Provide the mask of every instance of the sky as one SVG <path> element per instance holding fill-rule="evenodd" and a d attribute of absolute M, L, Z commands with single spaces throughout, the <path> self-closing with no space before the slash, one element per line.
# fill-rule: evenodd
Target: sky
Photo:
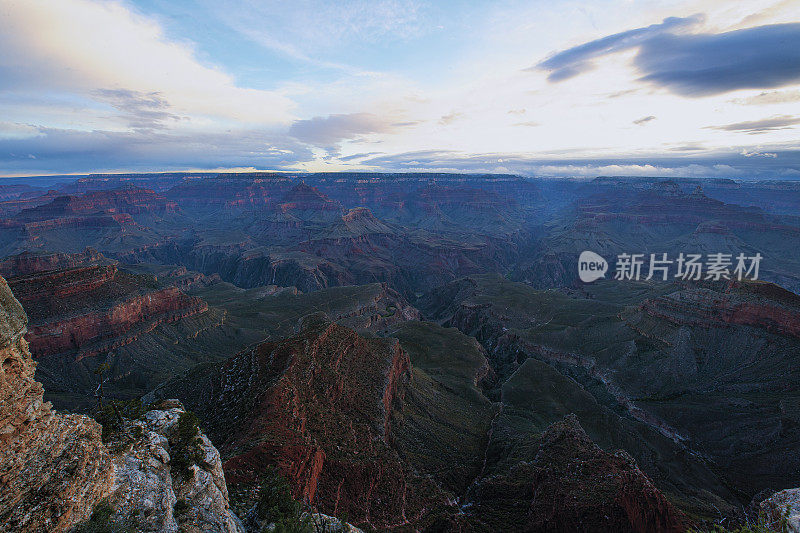
<path fill-rule="evenodd" d="M 187 170 L 426 171 L 513 173 L 532 176 L 651 175 L 759 179 L 800 179 L 800 0 L 545 0 L 436 0 L 273 1 L 269 0 L 0 0 L 0 176 Z"/>

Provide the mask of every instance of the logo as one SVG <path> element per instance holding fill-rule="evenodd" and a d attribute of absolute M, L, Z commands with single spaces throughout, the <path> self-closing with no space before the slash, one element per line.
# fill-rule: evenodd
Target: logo
<path fill-rule="evenodd" d="M 580 255 L 578 268 L 580 280 L 587 283 L 589 283 L 604 277 L 608 269 L 608 263 L 603 257 L 591 251 L 584 251 Z"/>

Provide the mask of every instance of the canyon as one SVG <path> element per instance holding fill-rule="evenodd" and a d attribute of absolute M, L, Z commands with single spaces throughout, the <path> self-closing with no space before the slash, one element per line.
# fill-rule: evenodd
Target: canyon
<path fill-rule="evenodd" d="M 797 357 L 800 352 L 800 263 L 795 252 L 800 238 L 798 189 L 790 184 L 714 180 L 599 177 L 593 180 L 529 179 L 509 174 L 205 173 L 93 175 L 45 187 L 0 186 L 0 274 L 7 279 L 1 321 L 9 365 L 2 419 L 12 444 L 5 481 L 27 464 L 56 472 L 54 490 L 73 503 L 36 502 L 29 486 L 18 480 L 0 500 L 0 522 L 35 532 L 38 523 L 64 529 L 91 520 L 100 501 L 113 506 L 113 520 L 129 520 L 158 493 L 150 527 L 250 531 L 278 519 L 264 510 L 263 499 L 282 480 L 294 504 L 319 517 L 339 517 L 364 530 L 421 531 L 681 531 L 753 523 L 761 507 L 780 520 L 775 506 L 800 485 L 800 392 Z M 651 280 L 578 280 L 577 256 L 589 249 L 610 260 L 621 253 L 761 253 L 761 280 Z M 180 457 L 177 420 L 197 415 L 203 461 L 189 482 L 163 456 Z M 121 423 L 101 417 L 103 401 L 129 414 Z M 201 493 L 206 498 L 176 512 L 177 501 Z M 133 471 L 144 471 L 156 485 L 138 488 Z"/>

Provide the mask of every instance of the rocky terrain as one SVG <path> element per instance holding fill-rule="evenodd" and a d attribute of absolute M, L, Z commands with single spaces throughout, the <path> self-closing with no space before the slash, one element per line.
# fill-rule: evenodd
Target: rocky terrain
<path fill-rule="evenodd" d="M 0 501 L 0 519 L 23 530 L 104 521 L 123 527 L 137 520 L 152 530 L 254 530 L 314 520 L 350 522 L 366 530 L 425 531 L 679 531 L 754 523 L 760 509 L 774 526 L 784 520 L 800 481 L 800 393 L 797 358 L 800 353 L 800 263 L 795 252 L 800 238 L 796 184 L 657 178 L 529 179 L 509 175 L 306 173 L 99 175 L 37 187 L 0 186 L 0 270 L 29 317 L 24 335 L 16 303 L 5 303 L 10 374 L 25 375 L 24 384 L 7 387 L 6 429 L 13 457 L 2 477 L 13 488 Z M 610 259 L 609 279 L 618 253 L 761 253 L 761 281 L 577 281 L 577 256 L 590 249 Z M 32 480 L 51 488 L 36 494 L 16 472 L 30 464 Z M 79 414 L 59 415 L 44 400 L 61 410 L 95 414 L 104 427 Z M 66 457 L 82 466 L 72 472 Z"/>
<path fill-rule="evenodd" d="M 35 366 L 24 339 L 26 316 L 4 280 L 0 277 L 0 353 L 3 359 L 0 386 L 0 425 L 2 429 L 0 457 L 0 529 L 17 532 L 70 531 L 80 523 L 103 520 L 140 531 L 166 532 L 191 531 L 244 532 L 238 519 L 230 510 L 226 485 L 218 452 L 207 438 L 194 427 L 186 430 L 191 440 L 189 444 L 181 442 L 181 419 L 186 414 L 179 402 L 167 402 L 144 414 L 140 420 L 124 420 L 119 434 L 107 443 L 102 442 L 100 425 L 86 416 L 58 414 L 43 399 L 42 385 L 33 378 Z M 198 461 L 188 460 L 179 468 L 176 464 L 182 446 L 196 446 Z"/>
<path fill-rule="evenodd" d="M 502 413 L 514 403 L 491 403 L 479 388 L 495 379 L 481 346 L 462 334 L 425 322 L 398 323 L 388 338 L 365 338 L 317 313 L 301 320 L 298 334 L 282 341 L 266 343 L 236 355 L 219 368 L 200 369 L 165 386 L 160 395 L 179 394 L 204 420 L 212 439 L 219 443 L 231 488 L 247 503 L 247 494 L 257 494 L 260 481 L 270 467 L 279 470 L 289 481 L 295 497 L 319 507 L 323 513 L 348 516 L 356 525 L 379 529 L 506 530 L 527 522 L 532 530 L 559 527 L 565 531 L 583 524 L 592 524 L 602 514 L 597 530 L 616 526 L 620 531 L 683 530 L 690 521 L 669 503 L 629 455 L 603 453 L 572 418 L 528 435 L 529 443 L 503 427 Z M 576 469 L 588 478 L 569 477 L 575 484 L 568 487 L 558 480 L 566 475 L 564 469 Z M 577 502 L 569 511 L 553 503 L 564 498 Z M 533 447 L 531 456 L 519 453 L 534 444 L 540 439 L 539 452 Z M 531 511 L 539 506 L 552 508 L 549 516 Z M 595 490 L 600 478 L 608 488 Z"/>
<path fill-rule="evenodd" d="M 794 314 L 796 296 L 770 284 L 729 284 L 690 289 L 668 284 L 639 284 L 624 292 L 610 282 L 592 286 L 583 297 L 570 297 L 551 291 L 540 291 L 491 276 L 463 279 L 432 293 L 420 306 L 423 312 L 478 338 L 486 347 L 492 365 L 501 376 L 510 376 L 496 395 L 530 393 L 522 408 L 525 418 L 549 420 L 573 411 L 593 441 L 624 447 L 667 494 L 702 513 L 710 492 L 718 496 L 715 507 L 733 510 L 763 490 L 796 485 L 798 469 L 793 451 L 798 444 L 795 417 L 798 392 L 793 360 L 798 340 L 783 317 Z M 544 376 L 549 376 L 552 389 L 542 389 Z M 638 435 L 626 443 L 630 431 Z M 653 452 L 664 457 L 653 462 Z"/>
<path fill-rule="evenodd" d="M 492 477 L 477 485 L 475 492 L 474 513 L 499 530 L 554 531 L 564 532 L 577 531 L 685 531 L 691 522 L 665 498 L 639 469 L 632 457 L 623 451 L 605 452 L 591 441 L 581 427 L 575 415 L 568 415 L 564 420 L 554 423 L 542 434 L 539 446 L 527 461 L 520 461 L 506 472 Z"/>

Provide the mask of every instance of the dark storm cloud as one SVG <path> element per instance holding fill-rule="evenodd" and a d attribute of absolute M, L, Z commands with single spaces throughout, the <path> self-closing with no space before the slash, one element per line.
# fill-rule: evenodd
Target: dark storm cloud
<path fill-rule="evenodd" d="M 184 135 L 180 134 L 146 131 L 121 132 L 103 131 L 86 131 L 44 128 L 38 128 L 38 135 L 25 138 L 0 139 L 0 169 L 7 173 L 50 173 L 85 172 L 120 169 L 145 170 L 230 167 L 291 168 L 299 162 L 313 160 L 313 155 L 307 146 L 271 132 L 255 130 Z"/>
<path fill-rule="evenodd" d="M 678 29 L 685 29 L 701 22 L 704 16 L 697 14 L 687 18 L 670 17 L 660 23 L 615 34 L 599 39 L 556 53 L 529 70 L 537 68 L 547 70 L 551 72 L 547 79 L 552 82 L 563 81 L 593 68 L 591 60 L 595 58 L 634 47 L 659 34 Z"/>
<path fill-rule="evenodd" d="M 634 48 L 639 49 L 633 63 L 641 75 L 641 80 L 663 87 L 677 94 L 693 97 L 717 94 L 740 89 L 776 88 L 800 81 L 800 23 L 792 23 L 761 26 L 717 34 L 698 34 L 678 33 L 703 19 L 695 16 L 683 19 L 665 19 L 664 23 L 613 35 L 562 51 L 539 63 L 536 67 L 550 71 L 549 80 L 555 82 L 568 78 L 592 68 L 591 60 L 616 52 Z"/>
<path fill-rule="evenodd" d="M 745 132 L 751 134 L 758 134 L 777 130 L 790 129 L 795 125 L 800 123 L 800 117 L 795 117 L 786 115 L 782 115 L 758 120 L 741 122 L 719 126 L 711 126 L 707 128 L 712 129 L 726 131 L 734 131 Z"/>
<path fill-rule="evenodd" d="M 635 65 L 644 75 L 641 79 L 666 87 L 676 93 L 688 96 L 699 96 L 722 93 L 739 89 L 770 88 L 783 86 L 800 80 L 800 23 L 762 26 L 719 34 L 681 35 L 659 35 L 645 42 L 635 59 Z"/>

